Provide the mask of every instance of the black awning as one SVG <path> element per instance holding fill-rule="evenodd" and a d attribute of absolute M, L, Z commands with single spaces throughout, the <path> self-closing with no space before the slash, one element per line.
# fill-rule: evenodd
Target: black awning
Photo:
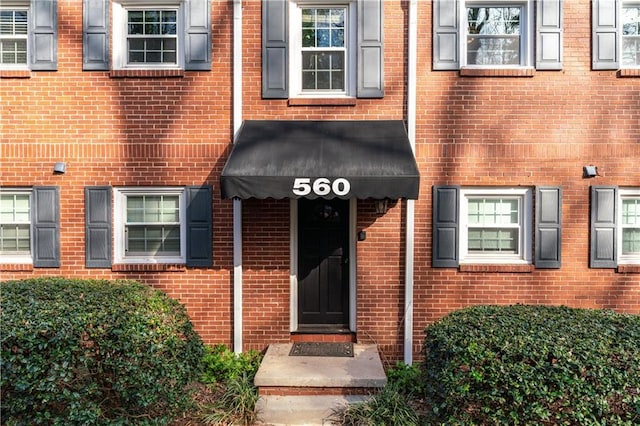
<path fill-rule="evenodd" d="M 419 190 L 419 173 L 403 121 L 244 121 L 221 176 L 221 189 L 223 198 L 301 198 L 352 198 L 395 199 L 402 198 L 417 199 Z"/>

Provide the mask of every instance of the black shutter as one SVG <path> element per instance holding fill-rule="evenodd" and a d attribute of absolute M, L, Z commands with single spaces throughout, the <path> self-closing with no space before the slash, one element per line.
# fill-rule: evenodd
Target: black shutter
<path fill-rule="evenodd" d="M 186 187 L 187 203 L 187 258 L 186 262 L 187 266 L 212 266 L 212 188 L 209 186 L 198 187 Z"/>
<path fill-rule="evenodd" d="M 57 70 L 57 40 L 58 36 L 57 21 L 57 0 L 31 0 L 30 5 L 29 30 L 30 56 L 30 70 L 40 70 L 53 71 Z"/>
<path fill-rule="evenodd" d="M 561 267 L 561 236 L 562 226 L 561 222 L 562 210 L 562 189 L 559 187 L 537 187 L 535 200 L 536 204 L 535 231 L 535 264 L 536 268 L 556 269 Z"/>
<path fill-rule="evenodd" d="M 383 0 L 358 0 L 358 26 L 357 30 L 358 34 L 357 67 L 357 97 L 362 98 L 382 98 L 384 95 L 384 76 L 383 11 Z"/>
<path fill-rule="evenodd" d="M 101 187 L 85 187 L 85 263 L 87 268 L 109 268 L 111 265 L 111 244 L 112 238 L 111 205 L 112 191 L 110 186 L 103 186 Z"/>
<path fill-rule="evenodd" d="M 283 99 L 288 98 L 288 6 L 289 0 L 262 0 L 262 98 Z"/>
<path fill-rule="evenodd" d="M 211 70 L 211 17 L 210 0 L 190 0 L 185 3 L 186 10 L 185 13 L 186 17 L 185 34 L 185 70 L 199 70 L 206 71 Z"/>
<path fill-rule="evenodd" d="M 110 22 L 109 18 L 110 0 L 83 0 L 83 70 L 96 70 L 107 71 L 110 69 L 109 56 L 109 32 Z"/>
<path fill-rule="evenodd" d="M 59 194 L 59 187 L 54 187 L 42 186 L 33 188 L 33 203 L 31 213 L 33 236 L 33 263 L 34 267 L 60 267 L 60 217 Z"/>
<path fill-rule="evenodd" d="M 460 199 L 460 186 L 433 186 L 433 227 L 432 267 L 459 267 L 459 221 Z"/>
<path fill-rule="evenodd" d="M 590 268 L 615 268 L 617 264 L 616 252 L 617 248 L 617 208 L 618 186 L 591 186 L 591 221 L 590 244 Z"/>

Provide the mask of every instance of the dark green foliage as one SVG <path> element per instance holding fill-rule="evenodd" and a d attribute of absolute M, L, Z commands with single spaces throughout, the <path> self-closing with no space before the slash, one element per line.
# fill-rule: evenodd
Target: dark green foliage
<path fill-rule="evenodd" d="M 212 347 L 206 347 L 206 351 L 202 362 L 203 366 L 202 382 L 206 384 L 220 383 L 224 383 L 230 380 L 235 379 L 245 374 L 252 381 L 260 365 L 262 358 L 262 354 L 253 350 L 244 353 L 236 354 L 223 344 L 218 344 Z"/>
<path fill-rule="evenodd" d="M 367 401 L 359 403 L 352 403 L 334 412 L 331 420 L 336 422 L 341 425 L 350 426 L 382 426 L 393 425 L 414 426 L 419 424 L 419 417 L 412 406 L 410 397 L 404 392 L 392 384 L 389 384 L 372 396 Z"/>
<path fill-rule="evenodd" d="M 640 423 L 640 316 L 618 314 L 608 311 L 519 305 L 506 307 L 482 306 L 465 309 L 451 314 L 427 328 L 424 347 L 426 379 L 427 424 L 584 424 L 607 425 Z"/>
<path fill-rule="evenodd" d="M 400 392 L 408 396 L 421 397 L 424 393 L 424 380 L 423 373 L 419 365 L 408 365 L 402 362 L 397 362 L 394 368 L 388 370 L 386 373 L 389 385 L 393 387 Z"/>
<path fill-rule="evenodd" d="M 125 424 L 132 423 L 163 424 L 185 408 L 190 399 L 184 387 L 199 376 L 203 349 L 202 342 L 193 329 L 183 306 L 160 292 L 138 283 L 54 278 L 1 282 L 1 354 L 2 424 Z"/>

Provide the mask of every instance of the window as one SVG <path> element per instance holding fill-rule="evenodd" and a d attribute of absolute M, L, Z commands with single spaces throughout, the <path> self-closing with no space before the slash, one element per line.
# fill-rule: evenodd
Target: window
<path fill-rule="evenodd" d="M 355 39 L 351 36 L 350 27 L 355 28 L 356 24 L 352 19 L 355 15 L 355 8 L 344 4 L 314 6 L 300 1 L 293 9 L 292 16 L 291 44 L 294 48 L 290 64 L 291 85 L 296 96 L 328 96 L 355 95 Z"/>
<path fill-rule="evenodd" d="M 622 66 L 626 68 L 633 68 L 640 67 L 640 1 L 623 2 L 621 17 L 622 21 Z"/>
<path fill-rule="evenodd" d="M 60 267 L 60 249 L 59 245 L 60 235 L 59 191 L 57 187 L 36 186 L 31 188 L 0 188 L 0 263 L 15 264 L 33 264 L 33 267 Z"/>
<path fill-rule="evenodd" d="M 270 0 L 261 2 L 262 6 L 262 97 L 268 99 L 311 98 L 309 102 L 314 103 L 313 98 L 341 98 L 338 102 L 349 103 L 354 98 L 384 98 L 384 44 L 383 40 L 384 18 L 383 0 Z"/>
<path fill-rule="evenodd" d="M 180 36 L 181 32 L 182 12 L 179 6 L 180 2 L 175 2 L 175 6 L 165 6 L 161 8 L 148 6 L 142 7 L 146 3 L 134 2 L 127 2 L 126 6 L 114 1 L 114 68 L 184 68 L 183 56 L 184 42 Z M 138 3 L 139 7 L 133 7 Z"/>
<path fill-rule="evenodd" d="M 0 68 L 7 70 L 30 71 L 46 70 L 52 71 L 57 69 L 57 1 L 2 0 L 0 4 Z"/>
<path fill-rule="evenodd" d="M 0 256 L 6 259 L 5 262 L 10 263 L 31 263 L 31 191 L 21 190 L 13 190 L 0 193 Z"/>
<path fill-rule="evenodd" d="M 157 189 L 141 188 L 124 188 L 115 190 L 115 207 L 116 247 L 115 253 L 116 263 L 185 263 L 186 256 L 185 233 L 185 211 L 184 188 L 161 188 Z"/>
<path fill-rule="evenodd" d="M 523 23 L 520 18 L 527 15 L 524 12 L 524 6 L 515 7 L 503 6 L 477 6 L 467 3 L 466 11 L 467 21 L 467 38 L 465 43 L 467 55 L 467 66 L 516 66 L 525 65 L 522 58 L 526 56 L 523 42 L 525 39 L 522 33 Z"/>
<path fill-rule="evenodd" d="M 530 229 L 531 217 L 531 190 L 527 189 L 515 188 L 511 189 L 461 189 L 460 221 L 461 225 L 460 252 L 460 263 L 518 263 L 531 261 L 531 234 Z"/>
<path fill-rule="evenodd" d="M 539 70 L 561 70 L 563 65 L 563 2 L 552 0 L 433 0 L 433 70 L 460 70 L 464 68 L 488 69 L 511 69 L 514 75 L 531 75 L 530 70 L 534 67 Z"/>
<path fill-rule="evenodd" d="M 625 264 L 629 263 L 640 264 L 640 190 L 626 189 L 620 189 L 620 197 L 619 201 L 620 205 L 620 218 L 619 237 L 621 242 L 619 256 L 619 264 Z"/>
<path fill-rule="evenodd" d="M 28 37 L 28 27 L 27 23 L 28 15 L 28 11 L 25 7 L 24 9 L 0 9 L 0 63 L 4 67 L 8 67 L 26 68 L 28 55 L 27 47 Z"/>

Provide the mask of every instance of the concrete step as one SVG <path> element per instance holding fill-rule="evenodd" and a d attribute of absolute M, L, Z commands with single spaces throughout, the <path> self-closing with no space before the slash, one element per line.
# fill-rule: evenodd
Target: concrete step
<path fill-rule="evenodd" d="M 337 395 L 333 396 L 329 395 L 301 395 L 291 396 L 268 395 L 261 396 L 256 406 L 258 417 L 262 425 L 277 426 L 292 425 L 306 425 L 310 426 L 321 425 L 331 425 L 335 424 L 332 420 L 335 411 L 348 404 L 362 402 L 366 400 L 369 396 L 361 395 Z"/>

